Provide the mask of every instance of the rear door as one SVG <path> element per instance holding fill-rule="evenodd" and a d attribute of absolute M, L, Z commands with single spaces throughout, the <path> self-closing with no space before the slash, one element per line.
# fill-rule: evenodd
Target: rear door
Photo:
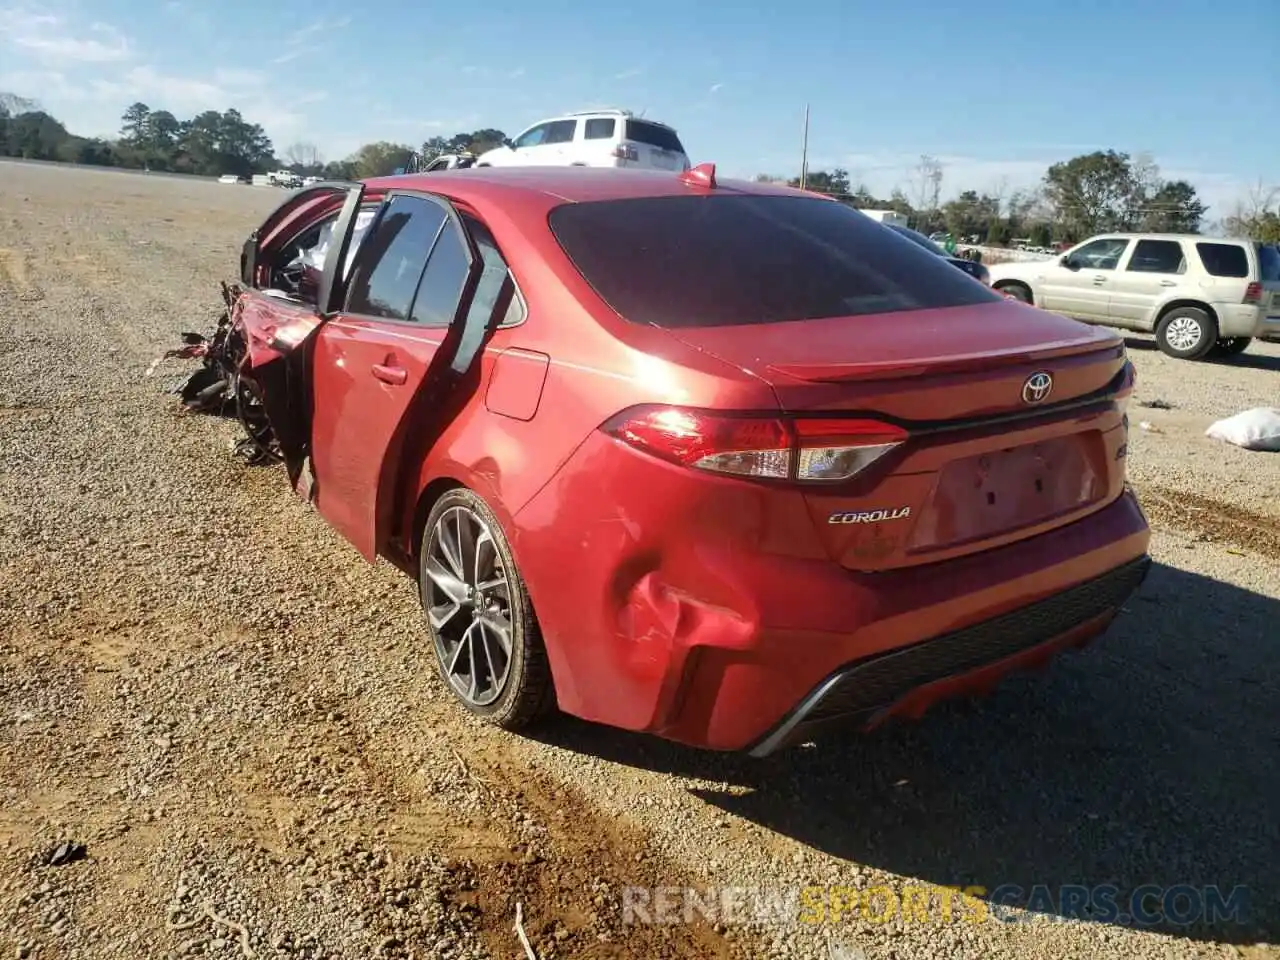
<path fill-rule="evenodd" d="M 1131 247 L 1126 258 L 1122 259 L 1110 282 L 1109 307 L 1110 319 L 1119 327 L 1150 329 L 1157 306 L 1171 298 L 1184 281 L 1187 271 L 1187 257 L 1182 243 L 1172 239 L 1143 238 L 1136 241 Z"/>
<path fill-rule="evenodd" d="M 618 117 L 591 117 L 584 119 L 582 126 L 582 138 L 575 150 L 575 160 L 590 166 L 627 166 L 625 149 L 619 146 L 620 132 L 618 128 L 621 121 Z"/>
<path fill-rule="evenodd" d="M 472 308 L 485 265 L 458 212 L 440 196 L 395 191 L 389 195 L 358 252 L 342 306 L 317 335 L 313 361 L 311 447 L 309 492 L 319 512 L 370 561 L 384 545 L 402 478 L 405 453 L 425 454 L 456 408 L 457 397 L 451 395 L 474 366 L 497 311 Z"/>

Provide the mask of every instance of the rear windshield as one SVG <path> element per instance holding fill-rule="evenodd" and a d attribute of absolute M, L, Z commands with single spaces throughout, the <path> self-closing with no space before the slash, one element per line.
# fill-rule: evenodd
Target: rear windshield
<path fill-rule="evenodd" d="M 623 317 L 636 323 L 672 328 L 754 324 L 875 314 L 999 302 L 1002 298 L 931 253 L 845 205 L 817 198 L 724 195 L 715 197 L 653 197 L 565 204 L 552 210 L 549 225 L 565 252 L 600 296 Z"/>
<path fill-rule="evenodd" d="M 1274 245 L 1257 244 L 1257 252 L 1260 264 L 1260 281 L 1272 283 L 1280 282 L 1280 248 Z"/>
<path fill-rule="evenodd" d="M 1198 242 L 1196 247 L 1202 262 L 1209 274 L 1216 277 L 1233 278 L 1244 278 L 1248 276 L 1249 268 L 1245 247 L 1237 244 Z"/>
<path fill-rule="evenodd" d="M 643 143 L 666 150 L 683 153 L 684 149 L 681 142 L 674 131 L 666 127 L 636 120 L 628 120 L 626 140 Z"/>

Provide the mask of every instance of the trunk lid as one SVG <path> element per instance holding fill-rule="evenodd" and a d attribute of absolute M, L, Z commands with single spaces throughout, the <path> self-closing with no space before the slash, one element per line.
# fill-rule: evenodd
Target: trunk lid
<path fill-rule="evenodd" d="M 670 332 L 690 345 L 761 377 L 772 386 L 782 410 L 798 418 L 883 420 L 907 429 L 907 439 L 848 481 L 802 483 L 805 500 L 820 537 L 833 558 L 851 569 L 878 570 L 936 561 L 997 546 L 1071 522 L 1105 505 L 1123 491 L 1126 430 L 1121 407 L 1114 401 L 1115 386 L 1127 376 L 1123 342 L 1116 334 L 1010 300 L 976 306 L 754 326 L 686 328 Z M 1041 396 L 1045 373 L 1051 385 Z"/>

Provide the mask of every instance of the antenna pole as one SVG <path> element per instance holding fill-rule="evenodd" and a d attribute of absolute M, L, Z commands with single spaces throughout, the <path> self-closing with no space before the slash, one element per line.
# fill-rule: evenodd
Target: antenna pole
<path fill-rule="evenodd" d="M 800 179 L 800 187 L 802 190 L 806 188 L 807 176 L 807 155 L 809 131 L 810 107 L 806 103 L 804 114 L 803 140 L 802 149 L 802 165 Z"/>

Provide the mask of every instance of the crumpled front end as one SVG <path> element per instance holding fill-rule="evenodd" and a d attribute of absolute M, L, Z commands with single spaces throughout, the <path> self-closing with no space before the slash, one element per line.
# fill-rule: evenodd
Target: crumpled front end
<path fill-rule="evenodd" d="M 277 463 L 282 459 L 279 443 L 264 408 L 260 377 L 255 375 L 255 369 L 266 365 L 267 358 L 260 355 L 236 310 L 242 294 L 240 284 L 222 281 L 221 289 L 224 306 L 213 330 L 207 333 L 187 332 L 182 333 L 182 346 L 167 351 L 151 363 L 146 376 L 153 376 L 162 363 L 171 360 L 199 360 L 201 364 L 170 391 L 180 397 L 184 411 L 236 418 L 240 423 L 245 434 L 236 444 L 236 452 L 252 464 Z"/>

